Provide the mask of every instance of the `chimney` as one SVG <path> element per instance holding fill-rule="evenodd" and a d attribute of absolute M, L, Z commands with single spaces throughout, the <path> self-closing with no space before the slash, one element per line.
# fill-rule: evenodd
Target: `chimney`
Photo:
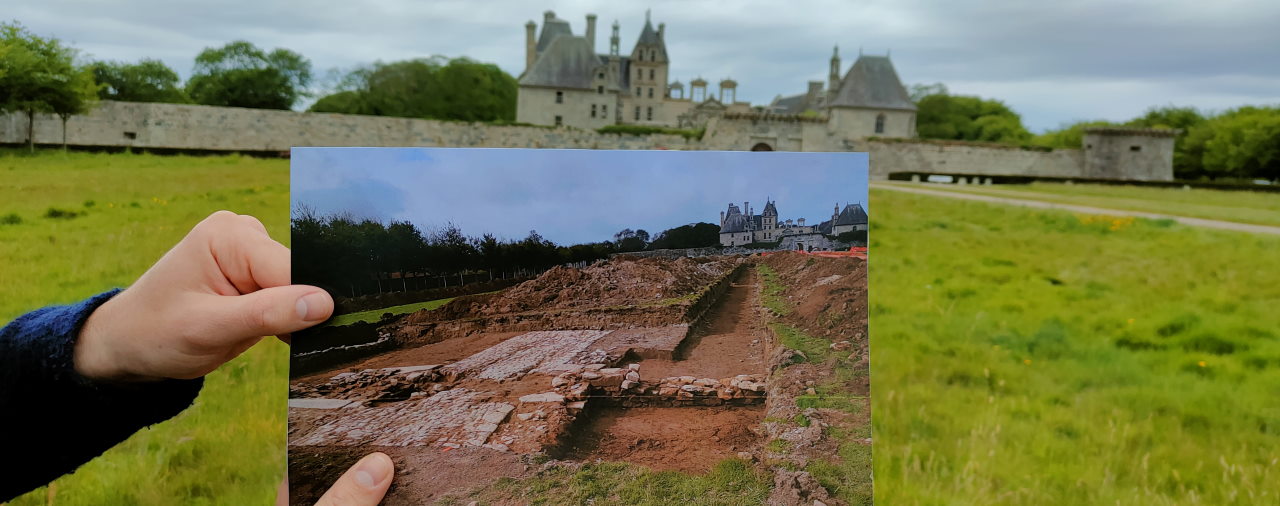
<path fill-rule="evenodd" d="M 587 23 L 585 35 L 586 39 L 593 54 L 596 51 L 594 50 L 596 38 L 596 24 L 597 16 L 594 14 L 587 14 L 586 19 Z"/>
<path fill-rule="evenodd" d="M 525 24 L 526 32 L 526 65 L 525 72 L 528 72 L 536 60 L 536 45 L 535 38 L 536 24 L 531 20 Z"/>
<path fill-rule="evenodd" d="M 720 223 L 722 227 L 724 225 L 725 217 L 725 213 L 726 212 L 722 211 L 720 213 Z"/>
<path fill-rule="evenodd" d="M 664 40 L 665 30 L 665 23 L 659 23 L 657 32 L 659 40 Z"/>
<path fill-rule="evenodd" d="M 833 54 L 830 62 L 829 79 L 829 85 L 828 89 L 832 98 L 838 92 L 840 85 L 840 70 L 841 64 L 837 45 L 833 49 Z"/>

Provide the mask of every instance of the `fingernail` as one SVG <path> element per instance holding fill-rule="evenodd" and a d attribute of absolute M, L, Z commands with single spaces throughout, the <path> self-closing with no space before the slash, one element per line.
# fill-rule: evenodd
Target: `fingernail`
<path fill-rule="evenodd" d="M 325 317 L 323 310 L 325 301 L 325 295 L 319 292 L 313 292 L 298 299 L 296 306 L 296 310 L 299 318 L 305 321 L 318 321 Z"/>
<path fill-rule="evenodd" d="M 354 475 L 355 480 L 360 486 L 371 489 L 386 478 L 390 471 L 389 458 L 384 455 L 379 453 L 375 453 L 364 458 L 359 464 Z"/>

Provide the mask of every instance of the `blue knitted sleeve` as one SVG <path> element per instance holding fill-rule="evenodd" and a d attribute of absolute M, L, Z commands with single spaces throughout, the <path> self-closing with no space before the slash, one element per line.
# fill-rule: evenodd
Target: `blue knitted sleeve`
<path fill-rule="evenodd" d="M 22 315 L 0 330 L 0 449 L 13 466 L 0 475 L 0 503 L 45 484 L 75 469 L 144 427 L 171 418 L 192 404 L 203 384 L 203 378 L 142 383 L 117 383 L 95 382 L 81 376 L 74 370 L 73 351 L 80 330 L 90 313 L 120 291 L 112 290 L 72 305 L 47 307 Z"/>

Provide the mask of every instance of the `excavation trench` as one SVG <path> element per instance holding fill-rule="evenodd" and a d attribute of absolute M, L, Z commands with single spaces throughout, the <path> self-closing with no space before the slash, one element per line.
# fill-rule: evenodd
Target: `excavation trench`
<path fill-rule="evenodd" d="M 693 323 L 655 327 L 545 331 L 493 331 L 389 351 L 347 367 L 296 378 L 291 386 L 290 417 L 291 472 L 303 480 L 332 481 L 341 467 L 330 464 L 352 458 L 354 449 L 379 448 L 408 465 L 495 469 L 494 473 L 437 474 L 422 468 L 401 479 L 392 495 L 420 502 L 485 483 L 481 480 L 522 474 L 521 455 L 544 454 L 561 460 L 630 462 L 658 469 L 700 473 L 724 459 L 758 451 L 771 343 L 761 321 L 756 271 L 741 263 L 704 293 L 716 297 L 694 303 L 706 305 Z M 305 494 L 293 496 L 295 500 L 315 500 Z"/>

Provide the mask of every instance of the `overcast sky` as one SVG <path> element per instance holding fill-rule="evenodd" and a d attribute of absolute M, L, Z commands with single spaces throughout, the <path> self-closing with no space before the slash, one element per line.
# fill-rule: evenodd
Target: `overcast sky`
<path fill-rule="evenodd" d="M 1119 1 L 1103 0 L 954 2 L 945 0 L 709 1 L 590 2 L 565 0 L 529 1 L 317 0 L 228 0 L 195 2 L 176 0 L 6 0 L 0 17 L 17 19 L 38 33 L 63 38 L 96 58 L 131 61 L 144 57 L 160 58 L 186 77 L 199 50 L 242 37 L 266 48 L 287 47 L 311 59 L 318 74 L 379 60 L 387 61 L 434 55 L 465 56 L 496 64 L 516 76 L 524 69 L 524 22 L 540 21 L 546 8 L 571 22 L 575 34 L 583 34 L 586 12 L 599 15 L 597 49 L 607 50 L 610 23 L 620 21 L 623 52 L 630 52 L 644 21 L 644 9 L 651 9 L 654 23 L 665 22 L 673 78 L 686 82 L 699 75 L 713 82 L 728 76 L 739 82 L 738 99 L 765 105 L 777 94 L 800 93 L 809 79 L 825 79 L 832 45 L 840 45 L 845 72 L 861 50 L 869 54 L 890 54 L 904 84 L 943 82 L 954 92 L 1002 99 L 1023 115 L 1025 123 L 1036 132 L 1078 119 L 1126 120 L 1153 105 L 1190 105 L 1215 111 L 1244 104 L 1280 103 L 1280 1 L 1190 0 Z"/>
<path fill-rule="evenodd" d="M 740 206 L 747 200 L 757 215 L 763 212 L 766 197 L 775 201 L 780 220 L 804 218 L 813 226 L 830 218 L 837 204 L 859 203 L 867 207 L 867 157 L 865 153 L 549 150 L 394 148 L 295 148 L 291 158 L 291 197 L 295 210 L 301 203 L 323 215 L 345 212 L 382 221 L 410 221 L 427 231 L 452 222 L 472 237 L 488 232 L 505 239 L 523 239 L 532 230 L 561 245 L 611 240 L 613 234 L 625 228 L 644 229 L 654 235 L 664 230 L 695 222 L 717 223 L 731 201 Z"/>

